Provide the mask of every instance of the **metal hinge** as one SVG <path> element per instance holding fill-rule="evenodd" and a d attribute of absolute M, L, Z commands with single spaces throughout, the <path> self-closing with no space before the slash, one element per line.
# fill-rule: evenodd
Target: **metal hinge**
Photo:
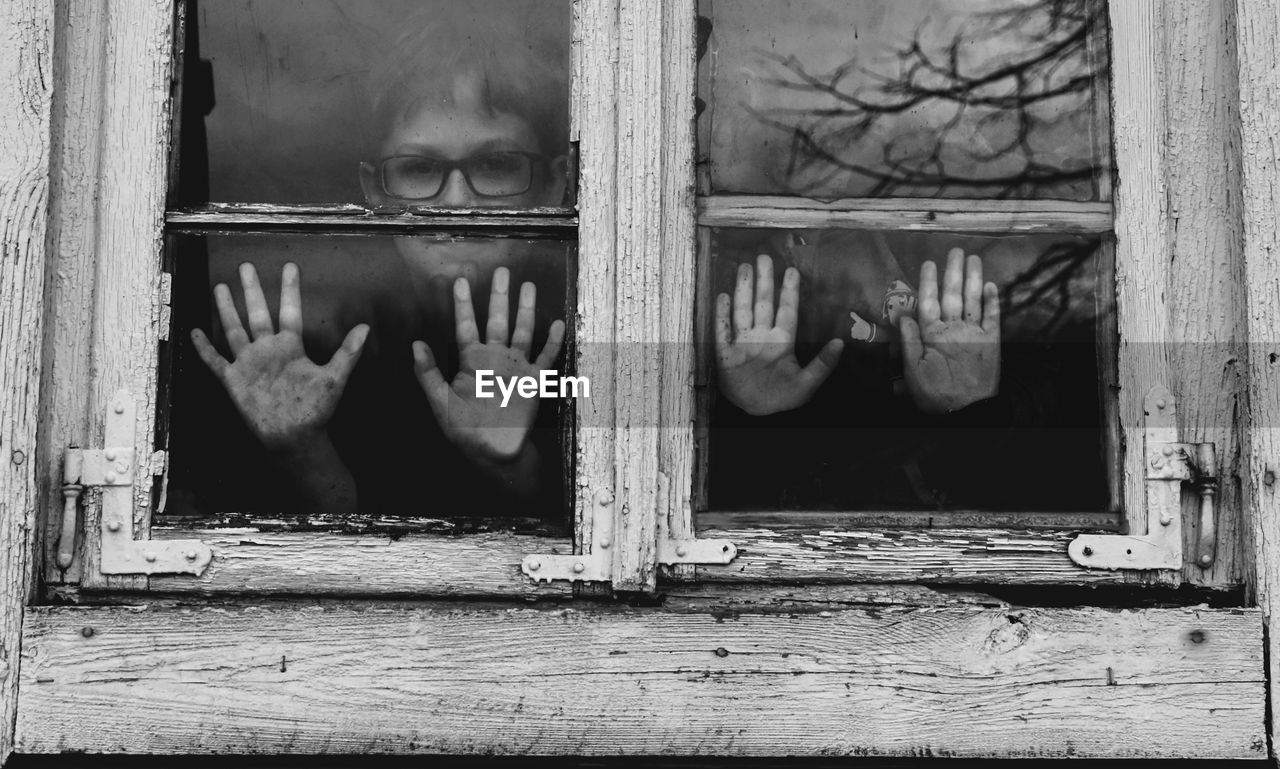
<path fill-rule="evenodd" d="M 1143 453 L 1147 519 L 1147 530 L 1145 535 L 1080 535 L 1069 544 L 1068 554 L 1075 563 L 1087 567 L 1114 570 L 1180 570 L 1183 566 L 1181 511 L 1182 484 L 1190 484 L 1199 494 L 1199 528 L 1194 563 L 1205 569 L 1214 563 L 1216 544 L 1215 500 L 1218 490 L 1216 450 L 1212 443 L 1191 444 L 1177 441 L 1175 400 L 1166 388 L 1156 387 L 1148 394 L 1144 406 L 1145 421 Z"/>
<path fill-rule="evenodd" d="M 74 559 L 78 502 L 85 488 L 101 489 L 100 542 L 100 572 L 108 575 L 201 574 L 212 559 L 211 548 L 198 540 L 133 540 L 134 482 L 138 475 L 135 452 L 132 446 L 135 422 L 133 402 L 128 393 L 121 390 L 112 401 L 105 418 L 104 449 L 68 448 L 64 456 L 63 489 L 64 504 L 57 559 L 60 568 L 67 569 Z"/>
<path fill-rule="evenodd" d="M 611 580 L 614 515 L 614 497 L 610 491 L 602 491 L 596 494 L 592 508 L 592 544 L 590 553 L 581 555 L 547 554 L 529 555 L 524 558 L 521 567 L 524 574 L 536 581 L 566 580 L 603 582 Z M 736 546 L 726 540 L 661 540 L 657 541 L 657 563 L 664 565 L 722 565 L 730 563 L 738 555 Z"/>

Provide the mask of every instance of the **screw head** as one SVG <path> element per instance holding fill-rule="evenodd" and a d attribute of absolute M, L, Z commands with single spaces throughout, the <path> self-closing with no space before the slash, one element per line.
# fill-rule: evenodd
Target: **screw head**
<path fill-rule="evenodd" d="M 573 571 L 576 573 L 582 573 L 585 569 L 585 565 L 581 562 L 576 562 L 573 566 Z"/>
<path fill-rule="evenodd" d="M 107 449 L 105 452 L 105 457 L 107 461 L 114 461 L 117 455 L 115 449 Z"/>
<path fill-rule="evenodd" d="M 1167 457 L 1171 456 L 1175 453 L 1173 447 L 1169 446 L 1165 446 L 1162 450 L 1163 455 Z"/>
<path fill-rule="evenodd" d="M 144 559 L 148 562 L 155 562 L 157 559 L 157 555 L 153 552 L 149 551 L 144 554 Z"/>
<path fill-rule="evenodd" d="M 602 549 L 608 549 L 611 545 L 610 541 L 606 540 L 599 540 L 598 547 Z"/>
<path fill-rule="evenodd" d="M 676 548 L 676 555 L 681 558 L 686 557 L 688 553 L 687 547 L 681 545 Z"/>
<path fill-rule="evenodd" d="M 1163 409 L 1167 407 L 1167 401 L 1164 399 L 1159 399 L 1156 404 L 1159 409 Z"/>
<path fill-rule="evenodd" d="M 118 532 L 121 528 L 121 523 L 118 521 L 110 521 L 107 525 L 108 530 L 112 532 Z"/>
<path fill-rule="evenodd" d="M 528 562 L 528 569 L 531 571 L 538 571 L 541 567 L 540 561 L 535 559 Z"/>
<path fill-rule="evenodd" d="M 104 477 L 106 483 L 111 484 L 115 483 L 118 477 L 115 472 L 111 471 L 106 473 Z"/>
<path fill-rule="evenodd" d="M 95 633 L 94 628 L 90 626 L 86 626 L 81 629 L 81 634 L 84 638 L 88 638 L 92 637 Z"/>
<path fill-rule="evenodd" d="M 1082 549 L 1082 554 L 1087 557 L 1092 556 L 1093 554 L 1093 549 L 1087 546 Z"/>
<path fill-rule="evenodd" d="M 1204 566 L 1209 566 L 1213 562 L 1212 556 L 1205 554 L 1200 557 L 1200 563 Z"/>
<path fill-rule="evenodd" d="M 125 411 L 125 407 L 123 404 L 119 404 L 114 407 L 114 413 L 119 414 L 123 414 Z"/>
<path fill-rule="evenodd" d="M 183 554 L 186 560 L 194 562 L 198 557 L 198 553 L 194 551 L 187 551 Z"/>
<path fill-rule="evenodd" d="M 600 505 L 605 506 L 612 504 L 614 502 L 614 498 L 611 492 L 607 491 L 602 491 L 597 498 Z"/>

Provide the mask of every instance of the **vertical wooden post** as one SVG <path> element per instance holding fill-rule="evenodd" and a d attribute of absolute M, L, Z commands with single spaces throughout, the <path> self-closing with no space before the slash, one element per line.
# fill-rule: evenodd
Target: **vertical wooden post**
<path fill-rule="evenodd" d="M 1256 567 L 1254 587 L 1268 627 L 1269 661 L 1270 732 L 1275 739 L 1280 689 L 1277 685 L 1280 674 L 1280 499 L 1277 495 L 1277 477 L 1280 473 L 1280 148 L 1280 70 L 1276 66 L 1275 51 L 1280 42 L 1280 3 L 1239 0 L 1235 4 L 1241 111 L 1242 206 L 1244 238 L 1245 284 L 1249 376 L 1244 445 L 1247 456 L 1243 469 L 1246 516 L 1250 523 Z"/>
<path fill-rule="evenodd" d="M 16 711 L 20 637 L 25 605 L 32 586 L 32 555 L 38 494 L 36 450 L 41 362 L 52 93 L 54 0 L 8 0 L 0 5 L 0 253 L 0 763 L 12 753 Z"/>

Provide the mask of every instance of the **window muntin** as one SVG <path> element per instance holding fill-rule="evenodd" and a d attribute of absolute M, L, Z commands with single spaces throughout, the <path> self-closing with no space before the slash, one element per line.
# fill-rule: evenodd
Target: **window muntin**
<path fill-rule="evenodd" d="M 815 197 L 926 197 L 1106 200 L 1110 161 L 1105 4 L 1096 0 L 903 0 L 850 3 L 819 0 L 724 2 L 703 0 L 699 8 L 712 32 L 712 55 L 703 59 L 704 141 L 708 192 L 736 194 L 797 194 Z"/>

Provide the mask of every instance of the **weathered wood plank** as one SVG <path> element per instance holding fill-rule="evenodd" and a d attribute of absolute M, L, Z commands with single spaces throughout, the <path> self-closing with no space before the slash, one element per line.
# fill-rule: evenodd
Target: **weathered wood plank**
<path fill-rule="evenodd" d="M 738 557 L 728 566 L 698 566 L 697 580 L 711 582 L 772 582 L 795 583 L 840 582 L 895 582 L 1034 585 L 1120 584 L 1133 581 L 1128 573 L 1083 568 L 1070 561 L 1066 548 L 1076 533 L 1068 531 L 968 529 L 897 529 L 838 530 L 814 529 L 805 531 L 772 529 L 699 529 L 699 536 L 732 541 L 738 548 Z"/>
<path fill-rule="evenodd" d="M 11 755 L 18 686 L 18 653 L 25 605 L 32 591 L 40 468 L 43 458 L 36 455 L 45 285 L 55 14 L 53 0 L 21 0 L 0 5 L 0 314 L 0 763 Z"/>
<path fill-rule="evenodd" d="M 778 196 L 719 195 L 698 198 L 698 225 L 712 227 L 821 228 L 827 227 L 952 232 L 992 232 L 1104 234 L 1111 232 L 1113 225 L 1112 206 L 1106 202 L 911 199 L 844 199 L 828 201 Z"/>
<path fill-rule="evenodd" d="M 566 540 L 503 532 L 457 536 L 368 534 L 360 535 L 306 531 L 267 532 L 254 529 L 173 529 L 154 527 L 154 539 L 198 539 L 210 545 L 214 553 L 212 563 L 199 578 L 187 576 L 151 577 L 152 590 L 183 594 L 324 595 L 532 596 L 568 594 L 569 582 L 535 583 L 520 571 L 521 560 L 528 554 L 572 553 L 572 543 Z"/>
<path fill-rule="evenodd" d="M 1181 440 L 1215 443 L 1221 479 L 1233 479 L 1241 476 L 1241 430 L 1236 423 L 1246 402 L 1245 279 L 1241 249 L 1240 189 L 1238 88 L 1232 50 L 1235 35 L 1231 4 L 1212 0 L 1178 0 L 1164 3 L 1166 11 L 1169 120 L 1165 152 L 1170 212 L 1172 218 L 1169 301 L 1172 318 L 1172 390 L 1178 398 Z M 1224 481 L 1218 497 L 1216 559 L 1208 570 L 1196 564 L 1196 545 L 1199 532 L 1198 499 L 1185 493 L 1183 522 L 1186 582 L 1209 585 L 1243 584 L 1252 559 L 1243 554 L 1241 485 Z"/>
<path fill-rule="evenodd" d="M 1116 272 L 1120 374 L 1119 412 L 1125 434 L 1124 471 L 1124 506 L 1131 534 L 1147 533 L 1147 508 L 1142 451 L 1144 418 L 1143 407 L 1147 393 L 1155 386 L 1172 387 L 1168 347 L 1172 339 L 1168 297 L 1170 281 L 1170 241 L 1164 140 L 1169 130 L 1165 83 L 1165 4 L 1159 0 L 1130 0 L 1108 4 L 1112 28 L 1114 82 L 1111 106 L 1119 184 L 1115 192 Z M 1167 581 L 1180 579 L 1180 573 L 1152 573 L 1148 579 Z"/>
<path fill-rule="evenodd" d="M 91 443 L 102 440 L 104 419 L 113 397 L 122 389 L 128 390 L 137 403 L 134 446 L 138 457 L 151 457 L 154 444 L 160 318 L 164 315 L 161 293 L 161 255 L 170 119 L 174 13 L 173 0 L 112 1 L 105 6 L 106 40 L 102 73 L 103 103 L 99 133 L 97 207 L 93 248 L 96 273 L 91 348 L 93 356 L 89 393 L 87 438 Z M 145 577 L 102 577 L 98 570 L 98 509 L 90 504 L 87 508 L 84 585 L 144 588 Z M 152 481 L 144 465 L 134 485 L 134 537 L 140 539 L 149 536 Z"/>
<path fill-rule="evenodd" d="M 390 215 L 372 214 L 362 210 L 355 212 L 295 212 L 286 210 L 274 213 L 170 212 L 165 215 L 170 231 L 200 233 L 271 232 L 275 233 L 358 234 L 392 235 L 407 234 L 446 234 L 458 237 L 515 238 L 562 238 L 575 236 L 578 220 L 573 212 L 542 216 L 478 215 L 444 213 L 432 214 L 402 214 Z"/>
<path fill-rule="evenodd" d="M 716 755 L 815 755 L 1259 758 L 1265 753 L 1260 615 L 1254 610 L 1164 609 L 1146 610 L 875 607 L 778 613 L 716 610 L 704 605 L 667 609 L 532 608 L 451 604 L 422 606 L 34 609 L 24 636 L 17 743 L 22 752 L 237 753 L 407 753 Z"/>
<path fill-rule="evenodd" d="M 1244 230 L 1245 313 L 1248 344 L 1248 402 L 1244 412 L 1245 435 L 1242 442 L 1245 455 L 1241 467 L 1246 524 L 1255 563 L 1254 584 L 1268 627 L 1271 733 L 1275 738 L 1280 704 L 1280 556 L 1280 506 L 1276 478 L 1280 471 L 1280 226 L 1276 217 L 1280 207 L 1280 149 L 1276 148 L 1280 130 L 1280 80 L 1277 76 L 1275 52 L 1280 45 L 1280 8 L 1276 4 L 1239 0 L 1235 4 L 1241 119 L 1242 202 Z"/>

